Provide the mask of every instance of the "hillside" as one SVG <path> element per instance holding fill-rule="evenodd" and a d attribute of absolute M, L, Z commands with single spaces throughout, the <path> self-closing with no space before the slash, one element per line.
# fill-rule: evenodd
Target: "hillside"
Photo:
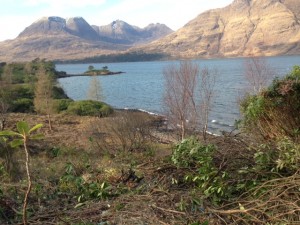
<path fill-rule="evenodd" d="M 165 53 L 174 57 L 230 57 L 256 55 L 265 55 L 267 56 L 293 54 L 299 54 L 300 50 L 300 27 L 299 23 L 300 15 L 300 1 L 292 0 L 236 0 L 225 8 L 209 10 L 201 14 L 176 32 L 142 47 L 135 48 L 134 50 L 141 50 L 145 52 L 156 52 Z"/>
<path fill-rule="evenodd" d="M 98 55 L 115 53 L 126 50 L 137 44 L 147 43 L 173 32 L 170 28 L 162 24 L 152 24 L 143 29 L 126 23 L 122 21 L 117 21 L 105 26 L 92 26 L 81 17 L 64 19 L 59 17 L 45 17 L 36 21 L 24 30 L 16 39 L 0 42 L 0 61 L 25 61 L 40 58 L 60 60 L 81 59 L 79 58 L 92 57 Z"/>

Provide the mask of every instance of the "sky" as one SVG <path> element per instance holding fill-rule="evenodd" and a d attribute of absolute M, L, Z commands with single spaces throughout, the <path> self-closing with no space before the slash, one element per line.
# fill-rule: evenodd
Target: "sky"
<path fill-rule="evenodd" d="M 115 20 L 122 20 L 128 23 L 142 28 L 151 23 L 161 23 L 165 24 L 174 30 L 177 30 L 201 13 L 209 9 L 220 8 L 230 4 L 234 0 L 0 0 L 0 41 L 16 38 L 23 30 L 34 22 L 42 17 L 49 16 L 58 16 L 64 18 L 80 16 L 84 18 L 90 25 L 106 25 Z"/>

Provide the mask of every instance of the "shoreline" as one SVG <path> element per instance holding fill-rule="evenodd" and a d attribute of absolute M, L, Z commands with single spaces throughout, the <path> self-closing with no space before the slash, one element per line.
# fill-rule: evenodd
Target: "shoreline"
<path fill-rule="evenodd" d="M 142 109 L 121 108 L 114 108 L 114 110 L 118 111 L 139 112 L 144 113 L 149 115 L 161 118 L 161 125 L 164 124 L 164 126 L 169 126 L 167 125 L 168 121 L 168 117 L 165 115 L 156 113 Z M 233 129 L 226 131 L 227 130 L 222 130 L 220 129 L 215 132 L 213 131 L 216 130 L 211 127 L 206 131 L 207 134 L 216 137 L 220 137 L 224 135 L 225 133 L 229 134 L 233 134 L 239 131 L 235 128 L 234 127 L 233 125 L 228 125 L 223 123 L 217 123 L 217 124 L 225 126 L 226 125 L 226 127 L 230 127 Z M 215 123 L 216 125 L 216 120 L 211 120 L 213 121 L 209 121 L 209 123 Z M 169 130 L 173 130 L 172 128 L 168 128 Z"/>

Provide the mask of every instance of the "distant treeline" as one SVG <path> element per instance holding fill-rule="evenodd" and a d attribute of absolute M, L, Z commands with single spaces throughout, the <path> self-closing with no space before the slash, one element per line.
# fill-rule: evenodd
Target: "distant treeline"
<path fill-rule="evenodd" d="M 168 55 L 160 53 L 153 53 L 133 52 L 129 52 L 131 53 L 115 54 L 105 55 L 101 55 L 93 57 L 83 58 L 85 59 L 69 60 L 62 60 L 56 61 L 54 62 L 58 64 L 61 63 L 99 63 L 120 62 L 131 62 L 146 61 L 150 61 L 163 60 L 168 59 Z"/>

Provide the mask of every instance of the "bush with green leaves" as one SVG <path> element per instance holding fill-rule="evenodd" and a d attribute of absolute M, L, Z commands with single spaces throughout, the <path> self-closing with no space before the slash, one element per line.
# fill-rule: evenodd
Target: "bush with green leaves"
<path fill-rule="evenodd" d="M 282 139 L 277 141 L 274 146 L 264 144 L 260 146 L 256 150 L 254 157 L 255 161 L 254 171 L 261 173 L 260 174 L 264 173 L 269 175 L 273 174 L 273 176 L 290 176 L 294 174 L 300 167 L 300 145 L 287 138 Z"/>
<path fill-rule="evenodd" d="M 299 128 L 300 126 L 300 71 L 300 66 L 295 66 L 292 71 L 283 78 L 282 79 L 276 78 L 268 88 L 253 96 L 248 96 L 241 102 L 241 111 L 243 115 L 243 128 L 250 133 L 257 136 L 261 136 L 266 139 L 272 139 L 288 137 L 296 141 L 300 136 Z"/>
<path fill-rule="evenodd" d="M 107 116 L 113 112 L 113 109 L 108 105 L 104 103 L 96 101 L 90 100 L 84 100 L 80 101 L 75 101 L 70 103 L 66 111 L 67 113 L 75 115 L 84 116 L 101 116 L 99 117 Z"/>
<path fill-rule="evenodd" d="M 67 163 L 66 166 L 65 170 L 65 174 L 60 178 L 58 188 L 59 188 L 59 192 L 68 194 L 75 195 L 79 204 L 77 205 L 78 207 L 84 202 L 90 199 L 106 199 L 114 195 L 112 191 L 112 188 L 110 184 L 105 181 L 101 182 L 95 181 L 85 181 L 82 176 L 76 173 L 76 169 L 72 163 Z"/>
<path fill-rule="evenodd" d="M 10 106 L 10 110 L 13 112 L 22 112 L 22 113 L 26 112 L 26 113 L 34 111 L 33 100 L 34 95 L 33 88 L 32 86 L 25 84 L 21 84 L 23 85 L 15 85 L 10 89 L 6 90 L 9 96 L 6 97 L 9 102 Z"/>
<path fill-rule="evenodd" d="M 16 112 L 27 113 L 34 112 L 34 108 L 33 101 L 32 99 L 24 98 L 20 98 L 15 100 L 12 102 L 11 110 L 14 112 Z"/>
<path fill-rule="evenodd" d="M 171 159 L 174 164 L 179 168 L 189 169 L 189 172 L 185 176 L 185 181 L 195 183 L 196 185 L 207 197 L 211 198 L 215 202 L 221 201 L 221 199 L 229 197 L 231 193 L 230 187 L 226 184 L 228 175 L 224 170 L 222 171 L 215 165 L 214 160 L 214 154 L 216 154 L 216 147 L 213 145 L 205 145 L 200 142 L 195 138 L 191 137 L 192 138 L 185 139 L 174 148 Z"/>
<path fill-rule="evenodd" d="M 53 86 L 53 91 L 52 95 L 53 99 L 68 99 L 68 97 L 62 88 L 58 86 Z"/>
<path fill-rule="evenodd" d="M 71 102 L 73 102 L 73 100 L 71 99 L 55 99 L 53 100 L 54 104 L 53 102 L 54 111 L 58 113 L 62 112 L 67 110 Z"/>
<path fill-rule="evenodd" d="M 193 137 L 185 139 L 174 147 L 171 159 L 174 165 L 176 165 L 184 175 L 180 181 L 186 184 L 193 184 L 208 198 L 214 203 L 220 203 L 226 200 L 233 199 L 254 188 L 267 180 L 273 179 L 282 176 L 288 176 L 294 174 L 300 166 L 300 146 L 289 139 L 284 139 L 278 142 L 276 146 L 266 144 L 254 149 L 248 150 L 250 154 L 242 155 L 230 156 L 231 152 L 221 154 L 215 146 L 203 144 Z M 245 161 L 238 158 L 243 157 Z M 175 179 L 175 183 L 179 181 Z"/>

